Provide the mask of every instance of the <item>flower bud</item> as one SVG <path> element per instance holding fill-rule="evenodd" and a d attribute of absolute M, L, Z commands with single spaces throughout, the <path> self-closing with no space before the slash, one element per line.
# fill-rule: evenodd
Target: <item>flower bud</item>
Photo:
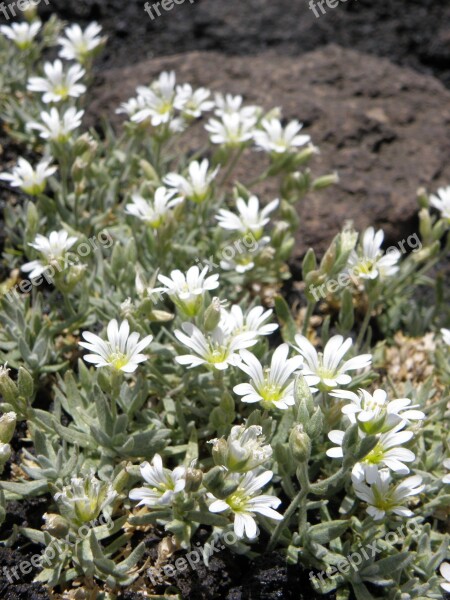
<path fill-rule="evenodd" d="M 45 523 L 42 528 L 54 537 L 59 538 L 59 539 L 65 537 L 69 531 L 70 527 L 68 522 L 65 518 L 58 514 L 52 513 L 45 513 L 43 516 Z"/>
<path fill-rule="evenodd" d="M 198 491 L 201 485 L 203 477 L 203 474 L 201 470 L 190 467 L 186 472 L 186 480 L 185 489 L 186 493 Z"/>
<path fill-rule="evenodd" d="M 311 454 L 311 439 L 304 430 L 302 425 L 298 423 L 293 429 L 290 435 L 289 439 L 289 443 L 290 449 L 295 460 L 300 463 L 308 462 Z"/>
<path fill-rule="evenodd" d="M 16 425 L 17 416 L 15 412 L 4 413 L 0 418 L 0 443 L 7 444 L 10 442 L 14 434 L 15 429 Z"/>
<path fill-rule="evenodd" d="M 19 393 L 16 385 L 9 375 L 9 370 L 6 366 L 0 366 L 0 391 L 3 397 L 8 404 L 15 405 Z"/>
<path fill-rule="evenodd" d="M 204 329 L 209 332 L 214 330 L 218 325 L 220 321 L 221 315 L 221 306 L 219 297 L 214 297 L 211 303 L 206 310 L 204 316 Z"/>
<path fill-rule="evenodd" d="M 222 467 L 216 466 L 203 476 L 203 482 L 208 491 L 218 498 L 222 499 L 226 498 L 237 490 L 239 485 L 239 482 L 228 480 L 226 478 L 227 471 Z"/>
<path fill-rule="evenodd" d="M 10 445 L 6 443 L 0 443 L 0 466 L 3 466 L 8 461 L 11 456 L 12 452 Z"/>
<path fill-rule="evenodd" d="M 333 173 L 320 177 L 313 181 L 312 186 L 313 190 L 315 191 L 327 188 L 339 182 L 339 177 L 337 173 Z"/>

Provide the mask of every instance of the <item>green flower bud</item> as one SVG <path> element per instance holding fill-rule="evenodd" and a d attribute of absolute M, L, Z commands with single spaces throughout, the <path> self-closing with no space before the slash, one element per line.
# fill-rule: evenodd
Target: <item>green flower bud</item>
<path fill-rule="evenodd" d="M 203 477 L 203 474 L 201 470 L 189 467 L 186 472 L 186 480 L 185 489 L 186 493 L 198 491 L 201 485 Z"/>
<path fill-rule="evenodd" d="M 215 497 L 222 499 L 226 498 L 238 489 L 239 483 L 226 479 L 227 472 L 223 467 L 217 466 L 204 475 L 203 482 L 207 490 L 211 492 Z"/>
<path fill-rule="evenodd" d="M 10 442 L 14 434 L 15 428 L 16 426 L 17 416 L 15 412 L 4 413 L 0 418 L 0 443 L 7 444 Z"/>
<path fill-rule="evenodd" d="M 3 467 L 7 461 L 8 461 L 11 456 L 12 452 L 11 447 L 9 444 L 0 443 L 0 467 L 3 471 Z"/>
<path fill-rule="evenodd" d="M 58 514 L 52 513 L 46 513 L 42 516 L 45 522 L 43 529 L 53 536 L 59 539 L 65 537 L 69 531 L 70 527 L 69 523 L 65 518 Z"/>
<path fill-rule="evenodd" d="M 13 406 L 16 404 L 19 394 L 18 389 L 15 383 L 9 375 L 9 370 L 6 366 L 0 366 L 0 391 L 3 397 L 7 403 Z"/>
<path fill-rule="evenodd" d="M 221 306 L 219 297 L 214 297 L 211 303 L 206 310 L 204 316 L 204 327 L 205 331 L 213 331 L 218 325 L 220 321 L 221 315 Z"/>
<path fill-rule="evenodd" d="M 313 190 L 315 191 L 327 188 L 339 182 L 339 177 L 337 173 L 333 173 L 320 177 L 313 181 L 312 186 Z"/>
<path fill-rule="evenodd" d="M 294 458 L 297 462 L 302 463 L 306 462 L 309 460 L 311 453 L 311 440 L 307 433 L 304 430 L 302 425 L 298 423 L 293 429 L 290 435 L 289 440 L 289 444 L 291 452 Z"/>

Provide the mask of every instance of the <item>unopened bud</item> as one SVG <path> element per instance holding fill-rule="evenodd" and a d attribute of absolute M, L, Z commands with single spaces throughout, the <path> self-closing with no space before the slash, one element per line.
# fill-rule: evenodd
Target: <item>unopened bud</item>
<path fill-rule="evenodd" d="M 187 493 L 192 492 L 196 492 L 200 487 L 203 478 L 203 474 L 201 470 L 190 467 L 187 469 L 186 476 L 186 481 L 185 490 Z"/>
<path fill-rule="evenodd" d="M 68 534 L 69 530 L 69 524 L 67 520 L 59 514 L 51 513 L 45 513 L 43 516 L 45 523 L 42 528 L 47 531 L 51 536 L 58 538 L 62 538 Z"/>
<path fill-rule="evenodd" d="M 294 458 L 297 462 L 302 463 L 306 462 L 309 460 L 311 453 L 311 440 L 307 433 L 304 430 L 302 425 L 298 423 L 293 429 L 290 435 L 289 440 L 289 444 L 291 452 Z"/>
<path fill-rule="evenodd" d="M 3 397 L 8 404 L 15 405 L 19 393 L 16 385 L 9 375 L 9 370 L 6 366 L 0 366 L 0 391 Z"/>
<path fill-rule="evenodd" d="M 16 425 L 17 416 L 15 412 L 4 413 L 0 418 L 0 443 L 7 444 L 10 442 L 14 434 L 15 429 Z"/>
<path fill-rule="evenodd" d="M 337 173 L 330 174 L 320 177 L 313 181 L 312 186 L 313 190 L 317 191 L 318 190 L 324 189 L 336 184 L 339 182 L 339 177 Z"/>
<path fill-rule="evenodd" d="M 11 456 L 12 452 L 10 444 L 0 443 L 0 466 L 2 466 L 8 461 Z"/>
<path fill-rule="evenodd" d="M 219 297 L 214 297 L 211 303 L 208 307 L 205 312 L 204 319 L 204 329 L 207 331 L 213 331 L 218 325 L 220 321 L 221 315 L 221 306 Z"/>

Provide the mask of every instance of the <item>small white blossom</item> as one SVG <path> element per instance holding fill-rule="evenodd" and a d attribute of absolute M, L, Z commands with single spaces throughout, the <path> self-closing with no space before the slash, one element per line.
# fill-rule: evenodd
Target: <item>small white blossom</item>
<path fill-rule="evenodd" d="M 414 420 L 424 420 L 425 414 L 421 411 L 415 410 L 418 405 L 411 405 L 411 400 L 407 398 L 401 398 L 389 401 L 386 392 L 380 389 L 375 390 L 373 395 L 365 390 L 359 389 L 357 394 L 347 390 L 337 390 L 329 394 L 332 396 L 341 399 L 346 399 L 351 400 L 350 404 L 343 406 L 342 413 L 348 416 L 352 424 L 357 423 L 363 432 L 367 434 L 374 434 L 388 431 L 398 424 L 403 420 L 407 421 Z"/>
<path fill-rule="evenodd" d="M 164 178 L 164 183 L 168 186 L 174 188 L 182 197 L 193 201 L 197 203 L 201 203 L 208 197 L 212 182 L 215 178 L 219 170 L 219 167 L 209 172 L 209 163 L 206 158 L 200 162 L 196 161 L 192 161 L 188 167 L 188 172 L 186 176 L 175 173 L 169 173 Z"/>
<path fill-rule="evenodd" d="M 222 93 L 215 93 L 215 102 L 216 108 L 214 112 L 217 116 L 222 117 L 225 113 L 230 115 L 239 113 L 243 119 L 257 119 L 262 111 L 261 107 L 255 106 L 243 106 L 243 97 L 239 95 L 234 96 L 230 94 L 223 95 Z"/>
<path fill-rule="evenodd" d="M 265 311 L 262 306 L 257 306 L 251 309 L 245 314 L 239 305 L 232 305 L 229 312 L 223 308 L 221 310 L 221 316 L 220 327 L 224 330 L 230 333 L 235 334 L 243 332 L 251 332 L 256 336 L 264 336 L 269 335 L 278 329 L 278 325 L 274 323 L 266 323 L 273 313 L 271 309 Z"/>
<path fill-rule="evenodd" d="M 174 207 L 184 200 L 180 197 L 174 198 L 175 191 L 170 191 L 161 185 L 155 192 L 153 201 L 146 200 L 139 194 L 132 194 L 132 202 L 125 207 L 125 212 L 136 217 L 145 222 L 155 229 L 159 228 L 167 219 Z"/>
<path fill-rule="evenodd" d="M 251 403 L 260 402 L 265 409 L 285 409 L 295 404 L 294 395 L 294 382 L 291 375 L 302 367 L 303 359 L 299 355 L 288 360 L 289 348 L 288 344 L 281 344 L 273 353 L 270 369 L 264 369 L 259 361 L 251 352 L 243 349 L 240 353 L 242 360 L 237 366 L 251 378 L 251 382 L 236 385 L 232 390 L 241 397 L 242 402 Z"/>
<path fill-rule="evenodd" d="M 136 332 L 130 333 L 130 328 L 127 320 L 123 321 L 119 327 L 117 320 L 114 319 L 109 322 L 107 329 L 107 341 L 90 332 L 83 332 L 82 336 L 86 342 L 79 342 L 80 346 L 93 352 L 84 356 L 84 360 L 95 365 L 97 367 L 108 367 L 128 373 L 134 372 L 140 363 L 147 360 L 147 356 L 141 353 L 151 342 L 153 338 L 150 334 L 139 341 L 140 334 Z"/>
<path fill-rule="evenodd" d="M 367 482 L 371 483 L 376 480 L 378 469 L 386 467 L 400 475 L 408 474 L 410 470 L 405 463 L 413 462 L 415 459 L 415 454 L 408 449 L 401 447 L 401 445 L 411 440 L 413 436 L 413 432 L 409 431 L 401 431 L 407 423 L 403 421 L 390 431 L 379 435 L 377 445 L 354 467 L 357 469 L 363 468 Z M 333 430 L 329 432 L 328 437 L 337 447 L 327 449 L 326 455 L 332 458 L 343 458 L 343 450 L 342 445 L 345 433 L 344 431 Z"/>
<path fill-rule="evenodd" d="M 41 27 L 41 21 L 36 21 L 30 24 L 25 22 L 23 23 L 14 23 L 10 26 L 4 25 L 0 26 L 0 31 L 4 36 L 13 41 L 16 46 L 21 50 L 25 50 L 31 46 Z"/>
<path fill-rule="evenodd" d="M 445 562 L 440 565 L 440 572 L 442 576 L 446 581 L 443 583 L 441 583 L 441 587 L 447 592 L 450 593 L 450 563 Z"/>
<path fill-rule="evenodd" d="M 194 325 L 190 323 L 183 323 L 182 326 L 183 331 L 175 330 L 174 334 L 179 341 L 187 347 L 193 350 L 195 354 L 190 354 L 177 356 L 176 360 L 179 364 L 186 365 L 191 368 L 201 365 L 206 365 L 214 368 L 218 370 L 226 370 L 230 364 L 234 366 L 240 361 L 238 351 L 252 346 L 257 342 L 252 333 L 243 333 L 236 335 L 227 335 L 220 327 L 216 327 L 213 331 L 205 335 Z"/>
<path fill-rule="evenodd" d="M 138 123 L 149 120 L 155 128 L 163 124 L 169 123 L 173 116 L 174 106 L 176 77 L 174 72 L 163 72 L 155 82 L 150 87 L 138 86 L 137 91 L 138 95 L 137 102 L 142 104 L 143 108 L 134 114 L 131 118 L 132 121 Z"/>
<path fill-rule="evenodd" d="M 216 465 L 220 465 L 232 472 L 246 472 L 252 470 L 266 462 L 272 455 L 273 452 L 270 444 L 264 444 L 265 440 L 260 426 L 254 425 L 247 427 L 243 425 L 232 426 L 228 439 L 214 439 L 207 442 L 213 445 L 213 455 Z"/>
<path fill-rule="evenodd" d="M 44 139 L 60 143 L 66 142 L 71 138 L 71 133 L 81 125 L 81 121 L 84 114 L 84 110 L 78 111 L 75 107 L 71 107 L 64 112 L 61 116 L 54 106 L 49 112 L 41 112 L 40 117 L 43 123 L 33 122 L 27 123 L 27 129 L 31 130 L 34 129 L 40 132 L 40 137 Z"/>
<path fill-rule="evenodd" d="M 155 453 L 151 465 L 147 462 L 142 463 L 140 467 L 141 475 L 145 482 L 144 487 L 132 489 L 129 493 L 129 498 L 134 501 L 139 501 L 138 506 L 146 505 L 150 507 L 171 505 L 177 494 L 185 489 L 186 481 L 186 471 L 185 467 L 181 466 L 176 467 L 173 471 L 163 467 L 161 456 Z"/>
<path fill-rule="evenodd" d="M 82 63 L 104 42 L 104 38 L 98 37 L 101 32 L 101 27 L 97 22 L 93 22 L 88 25 L 84 32 L 78 24 L 74 24 L 64 30 L 65 37 L 58 37 L 58 42 L 62 47 L 59 53 L 59 57 L 69 60 L 74 60 Z"/>
<path fill-rule="evenodd" d="M 57 493 L 54 498 L 58 505 L 62 515 L 71 521 L 78 523 L 87 523 L 97 518 L 118 496 L 117 492 L 113 489 L 111 484 L 106 483 L 98 480 L 93 474 L 84 478 L 78 477 L 73 477 L 69 485 L 64 487 L 61 492 Z"/>
<path fill-rule="evenodd" d="M 159 274 L 157 279 L 167 287 L 161 289 L 168 294 L 179 309 L 189 316 L 195 316 L 201 308 L 205 293 L 215 289 L 219 286 L 218 275 L 214 274 L 207 277 L 208 267 L 204 267 L 202 271 L 196 265 L 189 268 L 186 274 L 178 270 L 171 271 L 170 277 Z"/>
<path fill-rule="evenodd" d="M 115 110 L 116 114 L 126 114 L 130 118 L 132 117 L 141 110 L 145 108 L 145 100 L 140 96 L 136 98 L 130 98 L 128 101 L 121 103 L 120 107 Z"/>
<path fill-rule="evenodd" d="M 269 153 L 282 154 L 287 152 L 294 151 L 299 147 L 303 146 L 311 141 L 310 135 L 297 135 L 304 125 L 295 120 L 291 121 L 284 129 L 279 119 L 272 119 L 268 120 L 264 119 L 261 124 L 263 130 L 256 130 L 254 133 L 254 139 L 257 147 Z"/>
<path fill-rule="evenodd" d="M 20 157 L 16 165 L 13 169 L 12 174 L 4 173 L 0 173 L 0 179 L 9 182 L 12 187 L 20 187 L 25 193 L 36 196 L 44 192 L 47 179 L 57 171 L 57 166 L 51 166 L 51 158 L 43 159 L 37 164 L 35 168 L 25 159 Z"/>
<path fill-rule="evenodd" d="M 42 102 L 47 103 L 64 101 L 70 97 L 77 98 L 86 92 L 86 85 L 77 83 L 85 74 L 85 70 L 78 65 L 73 65 L 65 72 L 62 61 L 58 59 L 53 64 L 47 61 L 44 65 L 44 72 L 46 77 L 30 77 L 27 88 L 30 91 L 43 93 Z"/>
<path fill-rule="evenodd" d="M 201 117 L 202 113 L 212 110 L 214 107 L 214 102 L 209 99 L 210 95 L 210 91 L 202 87 L 194 90 L 190 84 L 185 84 L 177 86 L 174 102 L 174 107 L 181 112 L 182 112 L 183 116 L 190 118 L 197 118 Z"/>
<path fill-rule="evenodd" d="M 234 515 L 234 530 L 237 537 L 242 539 L 244 535 L 249 539 L 254 539 L 257 535 L 258 530 L 254 517 L 256 513 L 275 520 L 282 520 L 282 515 L 275 510 L 282 501 L 275 496 L 267 495 L 257 495 L 264 486 L 271 480 L 273 475 L 272 471 L 266 471 L 257 476 L 254 472 L 249 472 L 243 477 L 233 473 L 230 477 L 240 480 L 239 485 L 236 491 L 224 500 L 218 499 L 214 500 L 208 509 L 213 513 L 230 512 Z M 207 494 L 211 499 L 215 497 L 211 494 Z"/>
<path fill-rule="evenodd" d="M 383 279 L 395 275 L 399 268 L 397 264 L 399 262 L 401 255 L 400 251 L 396 248 L 391 249 L 387 254 L 383 254 L 381 248 L 384 238 L 384 233 L 381 229 L 375 232 L 374 227 L 370 227 L 363 233 L 360 252 L 352 251 L 349 257 L 347 268 L 357 277 L 363 279 L 374 279 L 379 278 Z"/>
<path fill-rule="evenodd" d="M 263 249 L 267 248 L 270 242 L 270 236 L 265 236 L 257 241 L 253 234 L 247 234 L 252 236 L 254 243 L 252 248 L 247 247 L 245 251 L 233 252 L 231 256 L 227 250 L 231 246 L 226 246 L 222 251 L 223 258 L 220 261 L 220 267 L 226 271 L 233 271 L 239 274 L 243 274 L 255 268 L 256 264 L 255 261 Z"/>
<path fill-rule="evenodd" d="M 337 335 L 330 338 L 325 347 L 323 353 L 318 353 L 314 347 L 305 336 L 299 334 L 295 336 L 296 347 L 294 348 L 304 357 L 306 364 L 302 374 L 305 378 L 309 386 L 314 386 L 312 390 L 316 392 L 315 386 L 322 391 L 327 391 L 351 383 L 352 377 L 346 373 L 349 371 L 363 369 L 371 365 L 372 357 L 370 354 L 362 354 L 345 361 L 343 360 L 353 344 L 351 338 L 344 339 L 341 335 Z"/>
<path fill-rule="evenodd" d="M 216 119 L 210 119 L 204 128 L 210 133 L 210 139 L 212 143 L 234 147 L 243 145 L 252 139 L 256 122 L 256 117 L 244 116 L 240 113 L 234 113 L 230 114 L 224 113 L 220 120 Z"/>
<path fill-rule="evenodd" d="M 35 279 L 45 272 L 51 266 L 57 266 L 61 269 L 67 252 L 76 242 L 78 238 L 73 236 L 70 237 L 66 231 L 63 230 L 59 231 L 54 231 L 50 233 L 49 238 L 38 233 L 33 243 L 27 244 L 42 254 L 43 260 L 34 260 L 25 264 L 21 267 L 23 272 L 29 272 L 30 279 Z"/>
<path fill-rule="evenodd" d="M 438 189 L 437 194 L 430 197 L 430 204 L 435 208 L 441 212 L 441 216 L 442 218 L 450 221 L 450 186 L 446 186 L 448 187 Z"/>
<path fill-rule="evenodd" d="M 357 496 L 368 504 L 367 510 L 368 514 L 372 516 L 374 520 L 380 520 L 388 513 L 393 513 L 403 517 L 409 517 L 413 516 L 413 512 L 404 506 L 405 500 L 412 496 L 416 496 L 422 492 L 424 488 L 421 477 L 416 475 L 407 478 L 396 484 L 392 485 L 392 478 L 388 469 L 380 469 L 377 473 L 375 478 L 369 487 L 364 480 L 364 470 L 360 468 L 358 469 L 353 469 L 352 476 L 353 487 Z"/>
<path fill-rule="evenodd" d="M 220 209 L 216 217 L 221 227 L 227 230 L 238 231 L 244 234 L 251 232 L 257 240 L 262 236 L 264 227 L 270 222 L 269 215 L 279 206 L 279 200 L 275 199 L 262 209 L 260 211 L 259 200 L 256 196 L 250 196 L 247 205 L 243 198 L 237 198 L 236 202 L 237 214 L 225 209 Z"/>

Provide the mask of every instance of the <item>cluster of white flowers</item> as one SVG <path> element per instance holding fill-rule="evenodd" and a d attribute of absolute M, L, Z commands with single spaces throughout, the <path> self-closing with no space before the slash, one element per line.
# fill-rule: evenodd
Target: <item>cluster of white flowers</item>
<path fill-rule="evenodd" d="M 377 436 L 376 446 L 352 469 L 352 481 L 356 495 L 369 504 L 368 511 L 376 520 L 381 519 L 385 513 L 392 512 L 406 516 L 410 515 L 410 510 L 401 507 L 401 503 L 406 497 L 416 495 L 423 489 L 421 476 L 408 477 L 399 484 L 391 484 L 392 480 L 391 472 L 399 476 L 408 475 L 410 470 L 406 463 L 412 463 L 415 459 L 415 453 L 402 446 L 414 437 L 413 431 L 404 429 L 413 421 L 422 421 L 426 415 L 415 407 L 407 397 L 389 401 L 385 391 L 378 389 L 371 394 L 365 390 L 359 390 L 358 394 L 344 390 L 333 391 L 331 395 L 341 400 L 351 400 L 342 407 L 342 413 L 348 418 L 349 424 L 358 424 L 358 432 L 361 439 L 370 435 Z M 328 449 L 327 455 L 333 458 L 342 458 L 344 454 L 342 445 L 346 431 L 334 430 L 328 434 L 329 439 L 338 446 Z"/>

